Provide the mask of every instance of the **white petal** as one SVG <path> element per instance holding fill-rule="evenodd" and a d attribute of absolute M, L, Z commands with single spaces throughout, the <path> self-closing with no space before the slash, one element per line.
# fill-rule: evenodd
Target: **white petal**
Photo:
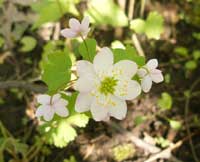
<path fill-rule="evenodd" d="M 93 89 L 94 89 L 97 82 L 97 80 L 95 78 L 86 76 L 82 76 L 84 77 L 80 77 L 76 82 L 74 86 L 74 88 L 80 92 L 89 92 Z"/>
<path fill-rule="evenodd" d="M 152 84 L 152 80 L 150 76 L 148 75 L 146 76 L 145 76 L 141 82 L 141 86 L 143 91 L 145 92 L 149 92 L 149 91 L 151 88 Z"/>
<path fill-rule="evenodd" d="M 108 111 L 108 107 L 104 107 L 102 104 L 98 104 L 100 103 L 96 100 L 93 100 L 92 104 L 91 105 L 91 112 L 94 120 L 97 121 L 103 121 L 107 119 L 108 119 L 109 114 Z"/>
<path fill-rule="evenodd" d="M 41 104 L 49 104 L 50 102 L 50 100 L 51 96 L 47 95 L 38 95 L 37 98 L 37 102 Z"/>
<path fill-rule="evenodd" d="M 90 30 L 90 28 L 88 28 L 88 29 L 81 32 L 82 36 L 85 38 L 86 38 Z"/>
<path fill-rule="evenodd" d="M 76 100 L 75 107 L 76 112 L 80 112 L 79 113 L 88 111 L 90 109 L 93 99 L 93 97 L 88 93 L 79 93 Z"/>
<path fill-rule="evenodd" d="M 73 31 L 78 32 L 80 29 L 80 25 L 81 25 L 79 21 L 77 19 L 73 18 L 72 17 L 69 21 L 69 26 Z"/>
<path fill-rule="evenodd" d="M 44 114 L 43 115 L 45 120 L 48 121 L 52 120 L 55 112 L 54 108 L 49 106 L 50 107 L 45 107 L 44 112 Z"/>
<path fill-rule="evenodd" d="M 96 73 L 99 74 L 100 72 L 100 75 L 105 75 L 102 73 L 107 73 L 107 71 L 111 66 L 112 68 L 113 62 L 114 60 L 112 51 L 109 48 L 105 47 L 101 49 L 94 58 L 94 61 L 93 62 Z"/>
<path fill-rule="evenodd" d="M 59 101 L 61 97 L 61 95 L 60 94 L 56 94 L 52 96 L 52 103 L 55 103 Z"/>
<path fill-rule="evenodd" d="M 44 112 L 45 114 L 44 110 L 44 106 L 42 105 L 38 107 L 35 114 L 36 117 L 40 117 L 43 116 Z"/>
<path fill-rule="evenodd" d="M 131 100 L 135 98 L 139 95 L 140 95 L 141 91 L 141 87 L 139 83 L 138 82 L 133 80 L 127 79 L 123 78 L 125 79 L 119 80 L 118 81 L 117 86 L 115 88 L 115 95 L 120 98 L 124 100 Z"/>
<path fill-rule="evenodd" d="M 88 16 L 84 17 L 81 23 L 81 29 L 83 32 L 88 30 L 90 21 Z"/>
<path fill-rule="evenodd" d="M 78 61 L 76 65 L 77 67 L 77 74 L 79 77 L 88 75 L 91 76 L 95 75 L 95 73 L 93 65 L 91 62 L 83 60 L 79 61 Z"/>
<path fill-rule="evenodd" d="M 125 101 L 118 98 L 114 96 L 112 96 L 111 99 L 113 103 L 113 106 L 111 106 L 107 109 L 109 109 L 109 114 L 117 119 L 121 120 L 125 118 L 127 111 L 127 106 Z"/>
<path fill-rule="evenodd" d="M 66 107 L 68 105 L 68 101 L 62 98 L 58 99 L 60 100 L 56 100 L 58 101 L 54 103 L 53 106 L 56 107 Z"/>
<path fill-rule="evenodd" d="M 124 60 L 120 61 L 115 64 L 114 65 L 113 70 L 114 74 L 121 77 L 123 75 L 125 75 L 127 77 L 132 78 L 135 74 L 137 71 L 137 64 L 135 62 L 128 60 Z"/>
<path fill-rule="evenodd" d="M 147 74 L 147 70 L 143 68 L 140 68 L 137 72 L 137 74 L 140 75 L 138 76 L 142 78 Z"/>
<path fill-rule="evenodd" d="M 56 114 L 57 114 L 62 117 L 65 117 L 69 115 L 68 109 L 64 106 L 56 106 L 55 109 Z"/>
<path fill-rule="evenodd" d="M 158 62 L 157 59 L 152 59 L 148 61 L 146 65 L 149 70 L 153 70 L 154 69 L 158 66 Z"/>
<path fill-rule="evenodd" d="M 67 28 L 62 30 L 61 31 L 61 35 L 67 38 L 73 38 L 77 36 L 77 32 L 76 32 L 71 29 Z"/>
<path fill-rule="evenodd" d="M 159 83 L 163 81 L 164 79 L 161 71 L 157 69 L 155 69 L 150 73 L 152 74 L 150 74 L 152 79 L 155 83 Z"/>

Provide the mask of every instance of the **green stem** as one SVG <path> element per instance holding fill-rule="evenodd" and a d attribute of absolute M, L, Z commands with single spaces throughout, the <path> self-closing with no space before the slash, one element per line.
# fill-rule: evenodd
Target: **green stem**
<path fill-rule="evenodd" d="M 91 60 L 89 53 L 89 49 L 85 40 L 83 36 L 81 34 L 80 36 L 82 39 L 86 48 L 89 60 L 90 61 L 92 62 L 92 58 Z"/>

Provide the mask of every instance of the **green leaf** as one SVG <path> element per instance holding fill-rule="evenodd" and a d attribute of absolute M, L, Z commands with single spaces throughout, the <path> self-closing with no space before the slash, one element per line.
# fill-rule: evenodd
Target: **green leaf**
<path fill-rule="evenodd" d="M 68 122 L 73 125 L 75 125 L 79 127 L 85 127 L 87 124 L 89 120 L 89 117 L 87 115 L 83 114 L 76 114 L 68 118 Z"/>
<path fill-rule="evenodd" d="M 164 77 L 164 79 L 165 83 L 169 84 L 171 80 L 171 76 L 170 73 L 166 73 Z"/>
<path fill-rule="evenodd" d="M 95 39 L 91 39 L 89 38 L 87 39 L 83 42 L 80 44 L 79 48 L 79 52 L 83 58 L 84 59 L 92 62 L 94 58 L 94 57 L 96 54 L 96 41 Z"/>
<path fill-rule="evenodd" d="M 39 16 L 37 20 L 33 26 L 33 29 L 37 28 L 43 24 L 47 22 L 50 22 L 55 21 L 62 17 L 64 14 L 69 13 L 70 13 L 77 16 L 79 15 L 79 12 L 77 10 L 75 5 L 78 3 L 79 3 L 80 0 L 41 0 L 43 1 L 38 1 L 32 4 L 31 8 L 36 12 L 40 15 Z"/>
<path fill-rule="evenodd" d="M 162 137 L 156 137 L 155 140 L 155 142 L 163 148 L 168 147 L 170 145 L 170 141 Z"/>
<path fill-rule="evenodd" d="M 113 41 L 111 44 L 111 48 L 114 49 L 118 48 L 123 49 L 125 49 L 125 47 L 121 41 L 117 40 Z"/>
<path fill-rule="evenodd" d="M 175 53 L 181 56 L 186 57 L 188 56 L 188 49 L 184 47 L 178 46 L 180 47 L 176 47 L 174 50 Z"/>
<path fill-rule="evenodd" d="M 121 60 L 131 60 L 135 62 L 140 66 L 143 66 L 145 63 L 145 58 L 141 56 L 138 56 L 134 48 L 133 48 L 129 46 L 124 50 L 125 49 L 113 49 L 114 57 L 114 61 L 115 63 L 120 61 Z"/>
<path fill-rule="evenodd" d="M 145 121 L 146 121 L 146 117 L 144 116 L 136 116 L 134 120 L 134 122 L 136 125 L 137 126 L 141 124 Z"/>
<path fill-rule="evenodd" d="M 171 127 L 172 128 L 176 130 L 179 130 L 181 127 L 181 122 L 174 120 L 169 120 L 169 123 Z"/>
<path fill-rule="evenodd" d="M 72 154 L 69 159 L 64 159 L 64 161 L 62 162 L 77 162 L 74 156 Z"/>
<path fill-rule="evenodd" d="M 161 34 L 162 33 L 164 29 L 163 24 L 164 19 L 163 18 L 160 14 L 154 11 L 155 12 L 150 12 L 145 22 L 144 20 L 137 18 L 139 19 L 132 20 L 130 23 L 130 29 L 134 30 L 137 33 L 145 33 L 149 39 L 153 38 L 154 39 L 159 39 Z"/>
<path fill-rule="evenodd" d="M 195 39 L 200 40 L 200 32 L 196 32 L 192 33 L 192 35 Z"/>
<path fill-rule="evenodd" d="M 48 85 L 49 93 L 54 93 L 61 88 L 62 88 L 70 81 L 71 73 L 70 69 L 71 67 L 71 61 L 69 56 L 67 52 L 57 51 L 55 52 L 50 54 L 47 58 L 48 58 L 47 60 L 43 62 L 43 69 L 42 80 Z"/>
<path fill-rule="evenodd" d="M 145 21 L 141 19 L 137 18 L 139 19 L 135 19 L 130 22 L 130 29 L 134 30 L 136 33 L 144 33 L 145 31 Z"/>
<path fill-rule="evenodd" d="M 141 56 L 138 56 L 138 54 L 135 48 L 131 47 L 132 46 L 127 46 L 126 48 L 126 52 L 129 56 L 130 54 L 132 58 L 131 60 L 135 62 L 140 66 L 146 65 L 145 64 L 145 57 Z"/>
<path fill-rule="evenodd" d="M 86 16 L 87 14 L 90 18 L 91 22 L 95 24 L 96 25 L 110 25 L 114 27 L 119 26 L 127 26 L 128 24 L 128 19 L 124 12 L 123 11 L 114 1 L 115 0 L 90 0 L 88 4 L 89 8 L 88 9 L 85 13 Z"/>
<path fill-rule="evenodd" d="M 185 68 L 188 70 L 193 70 L 197 68 L 197 64 L 196 61 L 192 60 L 188 61 L 185 63 Z"/>
<path fill-rule="evenodd" d="M 166 110 L 169 109 L 167 110 L 171 109 L 173 101 L 171 95 L 169 93 L 165 92 L 164 91 L 161 95 L 161 97 L 158 101 L 158 106 L 162 109 Z"/>
<path fill-rule="evenodd" d="M 20 42 L 22 45 L 22 47 L 20 49 L 21 52 L 30 52 L 31 51 L 36 47 L 37 43 L 36 39 L 34 37 L 28 36 L 24 36 L 20 41 Z"/>
<path fill-rule="evenodd" d="M 5 42 L 3 37 L 0 37 L 0 48 L 4 45 L 4 41 Z"/>
<path fill-rule="evenodd" d="M 147 18 L 145 25 L 145 32 L 148 38 L 151 39 L 149 38 L 159 39 L 160 37 L 160 35 L 163 31 L 164 30 L 163 25 L 163 21 L 164 21 L 162 16 L 158 13 L 154 11 L 155 12 L 150 12 L 150 13 Z"/>
<path fill-rule="evenodd" d="M 193 54 L 193 58 L 196 60 L 200 59 L 200 50 L 197 50 L 193 51 L 192 56 Z"/>

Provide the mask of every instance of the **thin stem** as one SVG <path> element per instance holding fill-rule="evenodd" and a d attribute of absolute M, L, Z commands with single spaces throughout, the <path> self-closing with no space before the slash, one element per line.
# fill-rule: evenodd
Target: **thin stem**
<path fill-rule="evenodd" d="M 137 51 L 140 56 L 145 56 L 144 52 L 138 39 L 136 34 L 133 34 L 132 36 L 132 40 L 135 47 Z"/>
<path fill-rule="evenodd" d="M 140 13 L 140 17 L 143 17 L 144 13 L 145 3 L 146 0 L 141 0 L 141 4 Z"/>
<path fill-rule="evenodd" d="M 85 40 L 83 36 L 81 34 L 80 36 L 83 41 L 86 48 L 89 60 L 92 62 L 92 58 L 91 60 L 89 53 L 89 49 Z"/>
<path fill-rule="evenodd" d="M 186 130 L 189 137 L 189 142 L 192 154 L 195 161 L 195 162 L 199 162 L 199 160 L 195 151 L 195 150 L 192 139 L 191 134 L 191 133 L 188 122 L 187 117 L 188 117 L 189 107 L 191 95 L 193 90 L 196 86 L 197 85 L 199 84 L 200 80 L 200 78 L 198 78 L 192 85 L 189 91 L 191 93 L 189 93 L 190 95 L 186 98 L 185 109 L 185 120 Z"/>

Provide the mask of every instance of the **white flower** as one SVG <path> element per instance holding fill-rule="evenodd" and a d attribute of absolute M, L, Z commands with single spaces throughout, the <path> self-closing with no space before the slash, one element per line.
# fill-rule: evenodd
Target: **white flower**
<path fill-rule="evenodd" d="M 90 110 L 95 121 L 99 121 L 104 120 L 108 120 L 110 116 L 112 116 L 120 120 L 126 116 L 127 110 L 127 106 L 125 100 L 131 100 L 137 97 L 141 92 L 141 88 L 139 83 L 130 79 L 136 74 L 137 70 L 137 65 L 135 62 L 128 60 L 124 60 L 120 61 L 113 65 L 114 61 L 113 54 L 109 48 L 103 47 L 97 54 L 94 59 L 93 64 L 87 61 L 82 60 L 77 62 L 77 73 L 79 77 L 75 85 L 76 90 L 80 92 L 77 98 L 75 105 L 75 110 L 78 112 L 84 112 Z"/>
<path fill-rule="evenodd" d="M 37 102 L 41 104 L 37 109 L 36 112 L 36 116 L 39 117 L 43 116 L 46 121 L 51 121 L 55 113 L 60 116 L 64 117 L 68 116 L 69 113 L 67 108 L 66 107 L 68 103 L 66 100 L 62 99 L 60 94 L 56 94 L 52 97 L 48 95 L 38 95 L 37 98 Z"/>
<path fill-rule="evenodd" d="M 152 81 L 156 83 L 159 83 L 163 81 L 163 76 L 161 70 L 155 69 L 158 67 L 158 63 L 157 59 L 152 59 L 148 61 L 146 65 L 140 68 L 137 73 L 142 80 L 141 81 L 141 86 L 143 91 L 145 92 L 149 92 L 152 86 Z"/>
<path fill-rule="evenodd" d="M 89 26 L 89 17 L 84 17 L 84 18 L 81 23 L 76 19 L 75 18 L 71 18 L 69 21 L 69 27 L 71 28 L 68 28 L 61 30 L 61 35 L 68 38 L 74 38 L 79 36 L 84 37 L 86 37 L 90 29 Z"/>

